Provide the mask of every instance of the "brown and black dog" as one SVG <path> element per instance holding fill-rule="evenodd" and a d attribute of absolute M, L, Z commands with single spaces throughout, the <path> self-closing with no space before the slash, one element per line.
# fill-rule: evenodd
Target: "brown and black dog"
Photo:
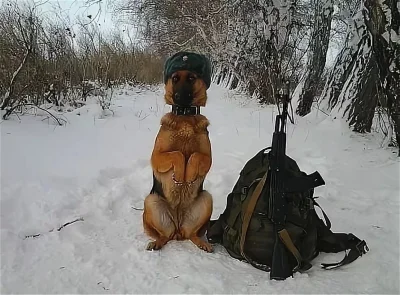
<path fill-rule="evenodd" d="M 203 182 L 212 165 L 211 146 L 207 129 L 209 122 L 207 118 L 199 113 L 199 108 L 206 105 L 207 97 L 205 81 L 193 72 L 185 70 L 180 70 L 173 73 L 166 83 L 164 98 L 167 104 L 172 105 L 172 112 L 165 114 L 161 120 L 161 126 L 156 138 L 154 147 L 151 157 L 151 163 L 153 171 L 153 187 L 150 194 L 146 197 L 144 203 L 143 224 L 146 233 L 155 240 L 147 244 L 147 250 L 160 250 L 169 240 L 190 240 L 200 248 L 208 252 L 212 252 L 212 246 L 203 238 L 212 214 L 213 203 L 211 194 L 203 189 Z"/>

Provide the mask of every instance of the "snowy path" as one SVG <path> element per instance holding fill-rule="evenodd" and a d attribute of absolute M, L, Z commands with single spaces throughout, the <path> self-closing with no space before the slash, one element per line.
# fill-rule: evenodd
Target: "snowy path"
<path fill-rule="evenodd" d="M 95 102 L 66 115 L 69 123 L 66 127 L 56 127 L 37 117 L 24 116 L 20 123 L 16 117 L 0 124 L 1 132 L 1 293 L 93 293 L 97 294 L 138 293 L 320 293 L 399 293 L 399 162 L 392 150 L 378 150 L 379 140 L 372 135 L 361 136 L 350 133 L 336 120 L 327 119 L 315 126 L 316 118 L 301 119 L 295 126 L 289 125 L 287 151 L 307 174 L 318 169 L 328 184 L 316 190 L 320 203 L 332 221 L 334 231 L 352 232 L 367 241 L 370 252 L 355 262 L 338 270 L 324 271 L 318 266 L 322 262 L 334 262 L 342 259 L 343 254 L 322 254 L 312 262 L 314 266 L 307 274 L 295 274 L 294 278 L 281 282 L 269 281 L 269 275 L 230 257 L 224 249 L 217 246 L 212 254 L 205 253 L 189 242 L 170 242 L 162 251 L 150 252 L 144 250 L 148 239 L 143 233 L 141 219 L 143 200 L 150 189 L 152 178 L 149 159 L 161 116 L 170 108 L 163 103 L 162 89 L 151 90 L 125 89 L 119 92 L 113 106 L 114 116 L 101 119 L 99 107 Z M 244 163 L 262 148 L 270 144 L 274 118 L 273 108 L 259 108 L 255 104 L 216 86 L 212 86 L 209 92 L 209 105 L 202 111 L 211 121 L 210 131 L 213 153 L 213 165 L 204 186 L 213 194 L 215 204 L 213 218 L 217 218 L 224 208 L 227 195 L 231 190 Z M 58 230 L 61 225 L 80 218 L 84 219 Z M 36 238 L 26 236 L 39 234 Z"/>

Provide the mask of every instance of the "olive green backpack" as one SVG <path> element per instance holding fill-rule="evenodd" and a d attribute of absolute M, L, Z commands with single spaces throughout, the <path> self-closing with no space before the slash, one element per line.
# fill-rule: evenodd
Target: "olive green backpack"
<path fill-rule="evenodd" d="M 245 164 L 232 191 L 227 197 L 226 208 L 217 220 L 212 220 L 206 235 L 210 243 L 223 245 L 231 257 L 245 261 L 257 268 L 266 271 L 270 271 L 275 240 L 277 236 L 274 230 L 274 225 L 268 217 L 268 206 L 269 198 L 268 193 L 260 194 L 265 183 L 268 188 L 268 167 L 269 147 L 259 152 Z M 287 194 L 288 205 L 285 227 L 290 237 L 292 247 L 288 247 L 289 258 L 288 262 L 293 271 L 306 271 L 299 266 L 301 261 L 308 263 L 322 252 L 331 252 L 335 253 L 349 249 L 349 252 L 341 262 L 321 265 L 326 269 L 335 268 L 350 263 L 369 250 L 366 243 L 350 233 L 333 233 L 330 229 L 331 224 L 325 213 L 321 208 L 326 224 L 320 219 L 315 210 L 315 206 L 319 207 L 313 196 L 316 185 L 301 192 Z M 290 178 L 294 176 L 307 176 L 307 174 L 301 171 L 295 161 L 287 155 L 285 163 L 287 172 L 286 178 Z"/>

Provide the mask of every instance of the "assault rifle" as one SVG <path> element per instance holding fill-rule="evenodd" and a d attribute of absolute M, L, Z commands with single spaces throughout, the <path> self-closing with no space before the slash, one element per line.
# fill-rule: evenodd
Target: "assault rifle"
<path fill-rule="evenodd" d="M 269 155 L 269 181 L 268 218 L 273 222 L 276 235 L 270 273 L 270 279 L 280 280 L 284 280 L 298 270 L 306 270 L 311 268 L 311 264 L 303 260 L 285 228 L 288 204 L 285 194 L 291 192 L 300 192 L 325 184 L 321 176 L 316 172 L 305 176 L 288 178 L 286 174 L 286 135 L 285 130 L 288 113 L 288 106 L 290 99 L 288 86 L 286 84 L 281 93 L 280 98 L 283 106 L 281 113 L 276 116 L 275 129 L 273 136 L 271 148 Z M 291 253 L 297 259 L 297 267 L 293 270 L 288 258 Z"/>

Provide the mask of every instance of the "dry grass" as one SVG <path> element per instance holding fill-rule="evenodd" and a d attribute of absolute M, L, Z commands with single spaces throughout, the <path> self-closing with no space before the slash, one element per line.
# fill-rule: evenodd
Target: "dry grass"
<path fill-rule="evenodd" d="M 22 103 L 38 105 L 45 103 L 51 103 L 58 107 L 69 106 L 76 106 L 95 90 L 95 85 L 105 89 L 115 85 L 127 83 L 154 84 L 162 81 L 162 71 L 163 59 L 149 51 L 137 49 L 135 45 L 125 43 L 118 33 L 111 36 L 103 36 L 96 25 L 91 24 L 87 25 L 82 22 L 78 32 L 74 32 L 69 28 L 68 23 L 61 20 L 49 20 L 41 16 L 39 9 L 35 5 L 16 0 L 4 2 L 0 9 L 0 64 L 0 101 L 1 109 L 9 109 Z M 91 84 L 86 81 L 97 81 Z"/>

